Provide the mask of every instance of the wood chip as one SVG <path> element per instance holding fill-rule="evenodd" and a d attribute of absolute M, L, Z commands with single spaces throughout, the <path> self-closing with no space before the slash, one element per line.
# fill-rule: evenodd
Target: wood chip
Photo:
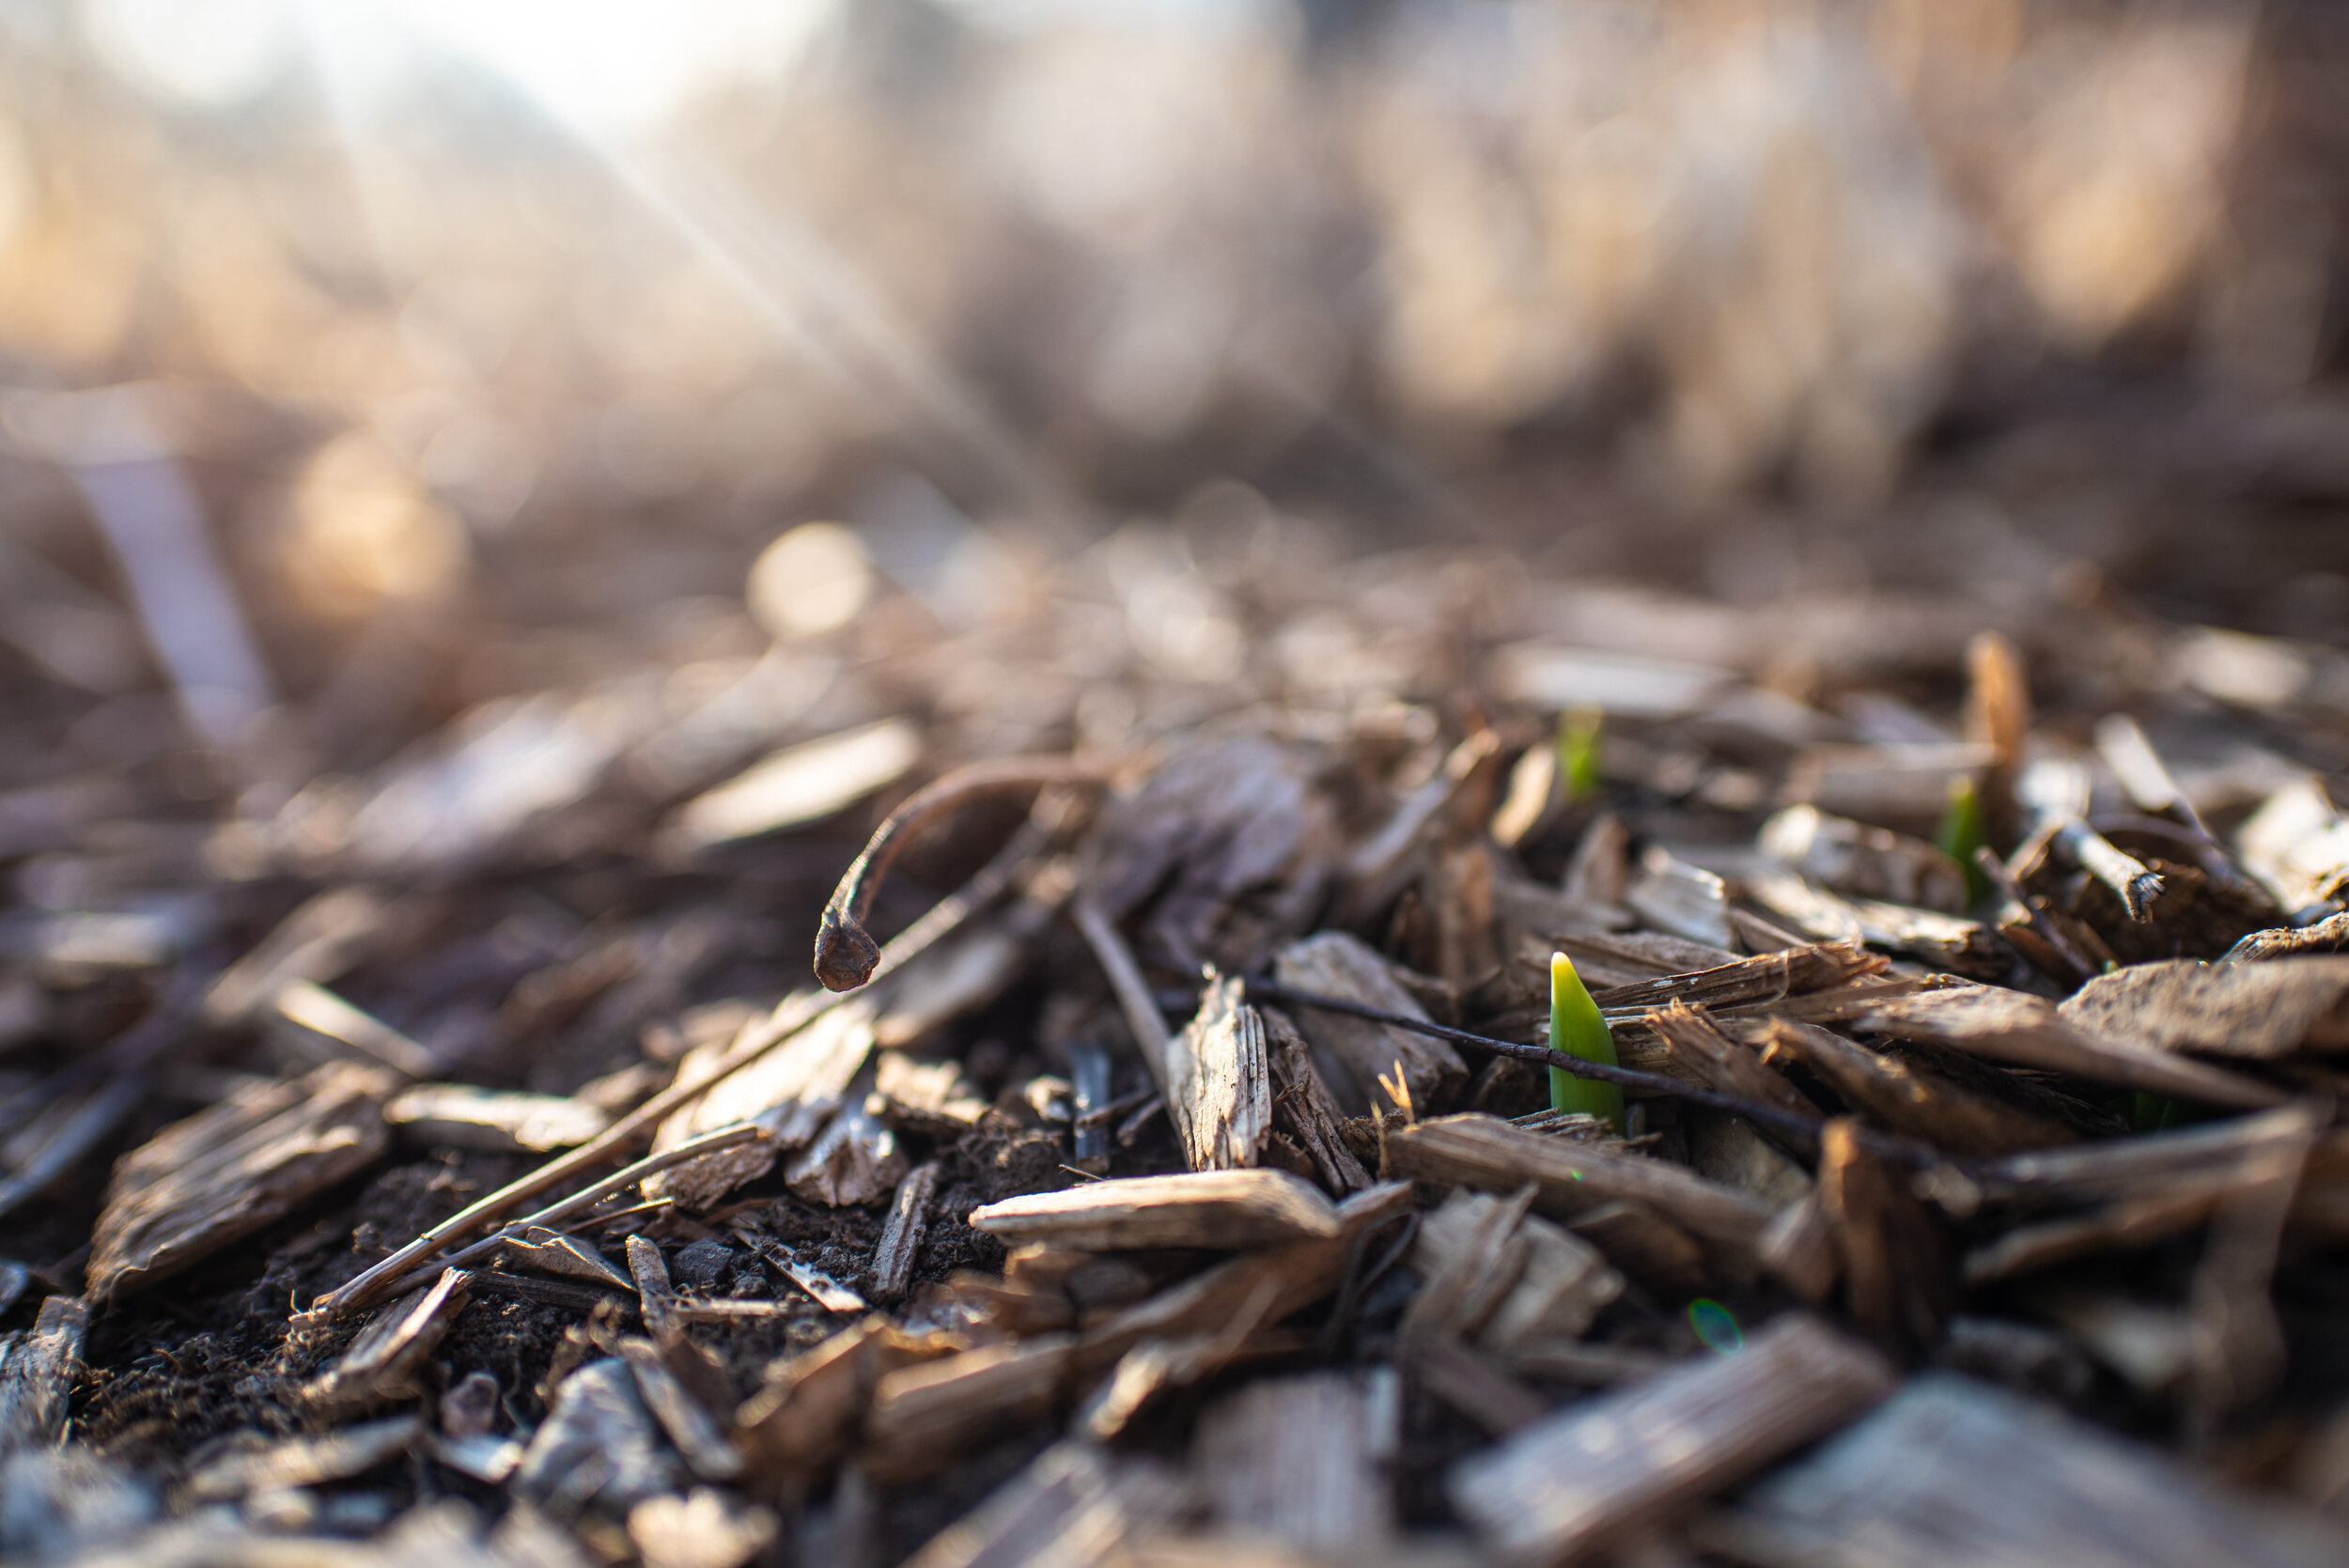
<path fill-rule="evenodd" d="M 1907 1568 L 1969 1568 L 1982 1563 L 2079 1564 L 2102 1568 L 2317 1568 L 2349 1560 L 2349 1533 L 2269 1494 L 2242 1495 L 2139 1446 L 2002 1390 L 1948 1374 L 1925 1374 L 1810 1458 L 1756 1487 L 1734 1514 L 1705 1523 L 1700 1540 L 1709 1547 L 1765 1568 L 1860 1568 L 1897 1562 Z"/>
<path fill-rule="evenodd" d="M 767 757 L 727 782 L 697 797 L 678 811 L 670 830 L 683 846 L 697 849 L 827 817 L 907 774 L 921 758 L 921 732 L 907 720 L 893 719 L 789 747 Z"/>
<path fill-rule="evenodd" d="M 1870 1007 L 1857 1020 L 1863 1028 L 1899 1039 L 1918 1039 L 1996 1060 L 2068 1074 L 2096 1081 L 2237 1109 L 2274 1106 L 2286 1097 L 2284 1092 L 2232 1072 L 2087 1032 L 2061 1017 L 2053 1003 L 2017 992 L 1966 985 L 1921 992 Z"/>
<path fill-rule="evenodd" d="M 385 1106 L 385 1119 L 404 1135 L 431 1146 L 453 1146 L 500 1152 L 549 1152 L 587 1142 L 610 1126 L 612 1114 L 570 1096 L 481 1089 L 465 1084 L 424 1083 L 400 1092 Z"/>
<path fill-rule="evenodd" d="M 2087 1032 L 2136 1047 L 2269 1060 L 2300 1051 L 2337 1051 L 2349 1048 L 2349 957 L 2299 956 L 2249 964 L 2208 964 L 2184 959 L 2130 966 L 2092 979 L 2057 1009 L 2064 1020 Z"/>
<path fill-rule="evenodd" d="M 1383 1465 L 1395 1447 L 1395 1398 L 1375 1392 L 1369 1378 L 1392 1379 L 1389 1372 L 1370 1374 L 1319 1373 L 1259 1381 L 1223 1399 L 1202 1415 L 1192 1445 L 1193 1468 L 1220 1525 L 1331 1559 L 1382 1541 L 1392 1529 L 1392 1501 Z"/>
<path fill-rule="evenodd" d="M 1583 1558 L 1746 1478 L 1775 1459 L 1843 1426 L 1889 1394 L 1898 1380 L 1891 1367 L 1874 1352 L 1803 1313 L 1790 1313 L 1753 1337 L 1741 1351 L 1659 1375 L 1625 1391 L 1570 1407 L 1455 1466 L 1446 1487 L 1460 1512 L 1493 1548 L 1513 1562 L 1557 1562 Z"/>
<path fill-rule="evenodd" d="M 1236 979 L 1217 979 L 1205 987 L 1196 1014 L 1182 1032 L 1165 1041 L 1168 1102 L 1191 1171 L 1238 1171 L 1259 1164 L 1271 1128 L 1271 1097 L 1265 1023 L 1255 1009 L 1246 1004 L 1243 986 Z"/>
<path fill-rule="evenodd" d="M 1864 943 L 1911 956 L 1945 971 L 1987 979 L 2002 977 L 2012 967 L 2012 957 L 1990 926 L 1951 914 L 1885 901 L 1843 896 L 1816 886 L 1791 872 L 1750 874 L 1741 884 L 1748 896 L 1792 929 L 1816 940 Z"/>
<path fill-rule="evenodd" d="M 638 1394 L 694 1473 L 706 1481 L 727 1482 L 742 1474 L 742 1462 L 718 1421 L 695 1400 L 663 1360 L 660 1351 L 650 1341 L 633 1338 L 621 1340 L 616 1347 L 635 1380 Z"/>
<path fill-rule="evenodd" d="M 699 1135 L 737 1122 L 755 1121 L 774 1137 L 707 1155 L 645 1181 L 646 1198 L 670 1198 L 688 1209 L 707 1207 L 737 1186 L 765 1173 L 780 1156 L 811 1143 L 842 1101 L 875 1044 L 880 997 L 867 991 L 830 1009 L 662 1122 L 651 1145 L 655 1154 L 676 1147 Z M 731 1041 L 692 1051 L 678 1064 L 679 1082 L 691 1081 L 735 1048 Z M 746 1026 L 740 1038 L 754 1037 L 767 1024 L 763 1016 Z"/>
<path fill-rule="evenodd" d="M 0 1335 L 0 1456 L 17 1449 L 54 1447 L 64 1438 L 70 1389 L 82 1368 L 82 1351 L 87 1318 L 86 1305 L 78 1297 L 53 1296 L 44 1298 L 31 1328 Z"/>
<path fill-rule="evenodd" d="M 929 1207 L 941 1178 L 941 1167 L 933 1160 L 915 1169 L 899 1183 L 893 1200 L 890 1215 L 875 1250 L 872 1269 L 872 1295 L 882 1304 L 894 1304 L 907 1292 L 927 1224 Z"/>
<path fill-rule="evenodd" d="M 1389 1166 L 1398 1172 L 1431 1181 L 1452 1182 L 1488 1191 L 1511 1191 L 1530 1180 L 1537 1188 L 1536 1208 L 1565 1219 L 1616 1200 L 1652 1209 L 1702 1241 L 1720 1258 L 1751 1272 L 1759 1267 L 1758 1241 L 1776 1211 L 1748 1196 L 1705 1181 L 1680 1167 L 1626 1155 L 1615 1155 L 1554 1139 L 1471 1112 L 1427 1121 L 1388 1135 Z"/>
<path fill-rule="evenodd" d="M 1721 948 L 1733 948 L 1735 939 L 1729 920 L 1725 887 L 1720 876 L 1677 859 L 1661 846 L 1649 846 L 1625 895 L 1626 905 L 1647 924 L 1676 937 Z"/>
<path fill-rule="evenodd" d="M 636 1288 L 629 1276 L 619 1271 L 593 1243 L 582 1237 L 564 1234 L 541 1226 L 528 1227 L 520 1237 L 510 1237 L 504 1243 L 506 1254 L 519 1266 L 625 1290 Z"/>
<path fill-rule="evenodd" d="M 1900 1354 L 1913 1355 L 1937 1343 L 1956 1302 L 1950 1248 L 1937 1217 L 1909 1190 L 1906 1172 L 1890 1166 L 1859 1141 L 1853 1118 L 1840 1117 L 1827 1124 L 1821 1135 L 1818 1177 L 1819 1207 L 1832 1228 L 1853 1321 L 1871 1338 Z"/>
<path fill-rule="evenodd" d="M 1340 1234 L 1340 1218 L 1329 1199 L 1312 1185 L 1284 1172 L 1260 1170 L 1200 1172 L 1095 1182 L 1056 1192 L 1025 1195 L 981 1207 L 970 1214 L 969 1224 L 1010 1243 L 1038 1241 L 1069 1248 L 1105 1250 L 1183 1247 L 1234 1249 Z"/>
<path fill-rule="evenodd" d="M 1273 1087 L 1272 1118 L 1275 1131 L 1286 1137 L 1304 1157 L 1313 1176 L 1329 1192 L 1339 1198 L 1373 1186 L 1374 1178 L 1346 1141 L 1340 1126 L 1344 1117 L 1314 1063 L 1305 1038 L 1286 1016 L 1274 1009 L 1260 1009 L 1266 1029 L 1268 1066 Z"/>
<path fill-rule="evenodd" d="M 1954 1154 L 1990 1157 L 2078 1141 L 2077 1133 L 2066 1126 L 1974 1093 L 1948 1079 L 1861 1046 L 1820 1026 L 1778 1018 L 1766 1018 L 1732 1027 L 1733 1032 L 1769 1054 L 1781 1051 L 1808 1067 L 1847 1103 L 1861 1110 L 1892 1131 L 1925 1141 Z"/>
<path fill-rule="evenodd" d="M 1758 1055 L 1722 1032 L 1706 1010 L 1677 1001 L 1647 1016 L 1648 1026 L 1662 1039 L 1674 1059 L 1697 1080 L 1722 1093 L 1774 1107 L 1808 1123 L 1813 1130 L 1824 1119 L 1823 1113 L 1780 1073 L 1766 1065 Z M 1816 1155 L 1816 1134 L 1773 1128 L 1807 1157 Z"/>
<path fill-rule="evenodd" d="M 1776 1001 L 1828 990 L 1882 971 L 1888 965 L 1882 956 L 1864 953 L 1856 942 L 1832 942 L 1755 955 L 1697 971 L 1675 973 L 1593 993 L 1601 1012 L 1629 1019 L 1676 1001 L 1719 1008 L 1764 1001 Z"/>
<path fill-rule="evenodd" d="M 846 1451 L 862 1421 L 875 1386 L 889 1372 L 952 1354 L 962 1347 L 949 1336 L 911 1334 L 875 1317 L 846 1328 L 801 1354 L 780 1362 L 769 1371 L 761 1389 L 740 1406 L 735 1417 L 736 1438 L 753 1469 L 773 1483 L 811 1474 L 832 1464 Z"/>
<path fill-rule="evenodd" d="M 469 1296 L 470 1278 L 463 1270 L 444 1269 L 436 1281 L 378 1310 L 332 1368 L 302 1389 L 298 1401 L 307 1408 L 330 1419 L 349 1416 L 420 1392 L 419 1375 Z"/>
<path fill-rule="evenodd" d="M 512 1482 L 515 1492 L 560 1516 L 597 1500 L 623 1510 L 649 1498 L 677 1491 L 686 1477 L 644 1400 L 628 1362 L 612 1356 L 580 1367 L 563 1380 L 552 1410 L 532 1439 Z"/>
<path fill-rule="evenodd" d="M 1496 1289 L 1463 1291 L 1456 1332 L 1469 1333 L 1488 1350 L 1510 1360 L 1538 1356 L 1561 1343 L 1578 1339 L 1599 1312 L 1621 1294 L 1624 1282 L 1595 1244 L 1506 1200 L 1480 1193 L 1461 1192 L 1423 1216 L 1413 1247 L 1412 1266 L 1427 1281 L 1411 1311 L 1435 1293 L 1439 1280 L 1482 1253 L 1486 1266 L 1508 1276 Z M 1499 1240 L 1483 1239 L 1482 1227 L 1497 1215 L 1510 1220 Z"/>
<path fill-rule="evenodd" d="M 952 1139 L 976 1126 L 989 1105 L 964 1078 L 960 1062 L 950 1060 L 926 1062 L 900 1051 L 884 1050 L 876 1058 L 875 1089 L 867 1103 L 868 1111 L 896 1128 Z"/>
<path fill-rule="evenodd" d="M 1346 1109 L 1357 1114 L 1373 1103 L 1380 1076 L 1393 1073 L 1398 1063 L 1416 1105 L 1442 1104 L 1467 1079 L 1466 1065 L 1449 1044 L 1407 1030 L 1307 1007 L 1294 1009 L 1295 1020 L 1315 1050 L 1327 1052 L 1345 1076 L 1329 1086 Z M 1428 1017 L 1417 1000 L 1396 981 L 1386 960 L 1354 936 L 1341 932 L 1324 932 L 1284 948 L 1274 959 L 1274 977 L 1281 985 L 1423 1020 Z"/>
<path fill-rule="evenodd" d="M 910 1166 L 893 1129 L 867 1111 L 862 1101 L 842 1105 L 817 1138 L 788 1165 L 786 1183 L 793 1195 L 809 1203 L 833 1207 L 867 1205 L 887 1200 Z"/>
<path fill-rule="evenodd" d="M 381 1107 L 401 1080 L 386 1068 L 344 1063 L 323 1065 L 295 1080 L 254 1085 L 168 1128 L 117 1162 L 95 1234 L 87 1276 L 92 1301 L 106 1302 L 144 1288 L 282 1218 L 309 1196 L 366 1168 L 389 1147 Z"/>
<path fill-rule="evenodd" d="M 1798 877 L 1847 895 L 1950 915 L 1962 914 L 1967 903 L 1966 875 L 1953 860 L 1925 841 L 1843 817 L 1831 816 L 1808 804 L 1787 807 L 1767 819 L 1756 836 L 1757 846 Z"/>

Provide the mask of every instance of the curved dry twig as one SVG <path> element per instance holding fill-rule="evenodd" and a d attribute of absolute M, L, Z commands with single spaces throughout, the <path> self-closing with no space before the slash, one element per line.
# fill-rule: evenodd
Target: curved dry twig
<path fill-rule="evenodd" d="M 863 924 L 876 892 L 903 846 L 938 817 L 989 795 L 1056 785 L 1106 785 L 1115 774 L 1115 765 L 1064 757 L 1028 756 L 980 761 L 944 775 L 910 796 L 882 822 L 841 880 L 823 911 L 815 944 L 814 973 L 827 990 L 840 992 L 857 988 L 871 980 L 882 951 Z"/>

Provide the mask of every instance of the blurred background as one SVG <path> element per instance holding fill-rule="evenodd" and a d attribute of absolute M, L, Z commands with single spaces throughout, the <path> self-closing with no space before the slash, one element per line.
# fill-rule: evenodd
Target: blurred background
<path fill-rule="evenodd" d="M 2123 598 L 2175 619 L 2330 643 L 2349 625 L 2349 413 L 2341 326 L 2349 155 L 2349 13 L 2332 6 L 1983 0 L 9 0 L 0 21 L 0 786 L 148 763 L 183 748 L 236 753 L 283 795 L 326 769 L 363 769 L 477 704 L 658 667 L 671 709 L 700 711 L 767 648 L 821 642 L 855 618 L 952 631 L 1046 587 L 1057 562 L 1088 561 L 1116 614 L 1061 627 L 1078 675 L 1094 630 L 1200 681 L 1236 674 L 1232 585 L 1409 546 L 1503 556 L 1554 578 L 1645 585 L 1747 607 L 1818 592 L 1960 593 L 2024 613 Z M 816 699 L 770 678 L 740 734 L 779 734 Z"/>

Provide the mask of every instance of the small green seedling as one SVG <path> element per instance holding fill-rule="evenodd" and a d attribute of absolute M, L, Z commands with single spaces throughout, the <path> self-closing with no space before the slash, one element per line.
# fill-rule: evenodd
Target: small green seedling
<path fill-rule="evenodd" d="M 1565 954 L 1553 952 L 1550 963 L 1551 993 L 1550 1041 L 1552 1048 L 1589 1062 L 1610 1066 L 1620 1065 L 1611 1034 L 1593 998 Z M 1553 1110 L 1604 1116 L 1619 1135 L 1624 1127 L 1624 1097 L 1619 1084 L 1579 1078 L 1555 1066 L 1550 1069 L 1550 1100 Z"/>
<path fill-rule="evenodd" d="M 1991 893 L 1989 878 L 1977 862 L 1977 851 L 1987 843 L 1985 823 L 1979 787 L 1971 776 L 1961 776 L 1952 782 L 1949 803 L 1937 832 L 1937 846 L 1957 862 L 1964 875 L 1968 907 L 1978 904 Z"/>
<path fill-rule="evenodd" d="M 1569 710 L 1560 718 L 1557 743 L 1562 799 L 1567 804 L 1597 798 L 1604 788 L 1599 761 L 1599 745 L 1603 713 L 1596 707 L 1579 706 Z"/>

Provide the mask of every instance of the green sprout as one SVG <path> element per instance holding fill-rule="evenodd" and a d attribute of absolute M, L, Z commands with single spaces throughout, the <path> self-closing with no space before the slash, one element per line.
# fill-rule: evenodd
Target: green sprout
<path fill-rule="evenodd" d="M 1973 777 L 1962 775 L 1952 782 L 1949 803 L 1937 832 L 1937 846 L 1957 862 L 1964 875 L 1968 907 L 1978 904 L 1991 893 L 1989 878 L 1978 863 L 1976 852 L 1988 842 L 1980 790 Z"/>
<path fill-rule="evenodd" d="M 1596 797 L 1604 789 L 1598 756 L 1603 711 L 1594 706 L 1577 706 L 1561 715 L 1556 744 L 1563 801 L 1570 803 Z"/>
<path fill-rule="evenodd" d="M 1550 1044 L 1552 1048 L 1591 1063 L 1610 1066 L 1619 1065 L 1615 1046 L 1607 1024 L 1569 958 L 1562 953 L 1553 953 L 1550 962 L 1551 988 Z M 1550 1069 L 1550 1098 L 1553 1110 L 1605 1117 L 1619 1135 L 1624 1126 L 1624 1099 L 1621 1087 L 1615 1083 L 1579 1078 L 1555 1066 Z"/>

